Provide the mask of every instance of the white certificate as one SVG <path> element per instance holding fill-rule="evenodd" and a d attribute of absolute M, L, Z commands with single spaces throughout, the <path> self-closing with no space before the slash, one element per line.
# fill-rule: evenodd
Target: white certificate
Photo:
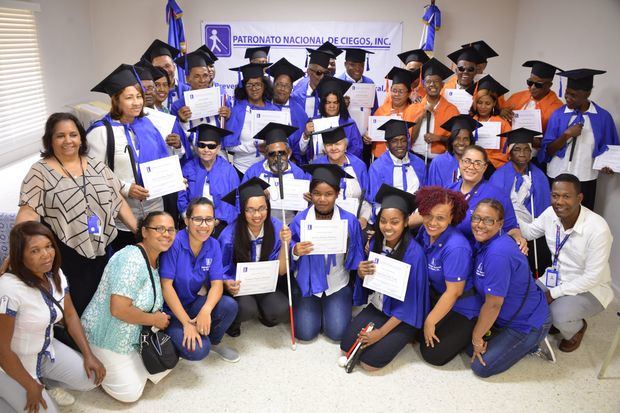
<path fill-rule="evenodd" d="M 221 103 L 220 91 L 219 87 L 212 87 L 210 88 L 186 91 L 184 93 L 185 103 L 190 109 L 192 113 L 190 120 L 198 119 L 216 115 L 218 114 Z"/>
<path fill-rule="evenodd" d="M 535 131 L 539 131 L 542 135 L 542 130 L 541 111 L 538 109 L 532 109 L 530 110 L 514 110 L 513 112 L 514 116 L 513 117 L 512 126 L 513 130 L 521 127 L 529 129 Z"/>
<path fill-rule="evenodd" d="M 340 254 L 346 252 L 346 246 L 348 234 L 348 226 L 346 220 L 320 220 L 314 221 L 302 220 L 300 224 L 301 233 L 300 238 L 301 241 L 310 241 L 313 245 L 313 250 L 311 255 Z"/>
<path fill-rule="evenodd" d="M 239 293 L 235 296 L 241 296 L 274 292 L 276 289 L 278 277 L 279 261 L 275 260 L 273 261 L 251 262 L 237 263 L 236 272 L 236 280 L 241 281 L 239 285 Z"/>
<path fill-rule="evenodd" d="M 162 158 L 148 162 L 142 163 L 139 166 L 144 186 L 149 192 L 148 200 L 184 190 L 186 190 L 178 156 L 174 155 L 168 157 Z"/>
<path fill-rule="evenodd" d="M 375 273 L 372 275 L 365 275 L 363 283 L 364 287 L 386 295 L 402 302 L 405 298 L 411 265 L 383 255 L 378 254 L 371 251 L 367 260 L 375 263 Z"/>
<path fill-rule="evenodd" d="M 351 117 L 355 123 L 361 135 L 363 135 L 367 132 L 369 124 L 370 108 L 349 108 L 349 113 Z"/>
<path fill-rule="evenodd" d="M 607 145 L 608 150 L 598 156 L 594 159 L 593 168 L 595 170 L 599 170 L 605 167 L 609 167 L 616 173 L 620 173 L 620 145 Z"/>
<path fill-rule="evenodd" d="M 339 116 L 334 116 L 330 117 L 325 117 L 314 119 L 312 120 L 315 133 L 316 132 L 323 131 L 330 128 L 339 126 Z"/>
<path fill-rule="evenodd" d="M 401 119 L 401 117 L 397 115 L 391 115 L 389 116 L 370 116 L 368 119 L 368 134 L 372 139 L 374 141 L 385 141 L 385 131 L 377 129 L 391 119 Z"/>
<path fill-rule="evenodd" d="M 271 122 L 283 124 L 287 124 L 287 114 L 281 111 L 261 110 L 251 110 L 251 133 L 253 137 L 264 128 L 268 124 Z"/>
<path fill-rule="evenodd" d="M 356 108 L 364 107 L 365 108 L 372 108 L 374 104 L 375 99 L 376 89 L 375 85 L 371 83 L 353 83 L 352 85 L 345 94 L 346 97 L 347 95 L 350 99 L 349 107 Z"/>
<path fill-rule="evenodd" d="M 269 190 L 271 205 L 272 209 L 280 209 L 294 211 L 302 211 L 308 207 L 307 201 L 303 198 L 303 194 L 309 192 L 309 180 L 297 179 L 283 180 L 283 184 L 284 200 L 280 199 L 279 179 L 274 178 L 275 183 Z"/>
<path fill-rule="evenodd" d="M 476 144 L 486 149 L 500 149 L 500 137 L 496 135 L 501 134 L 501 122 L 480 122 L 483 126 L 474 131 L 474 135 L 477 131 L 478 137 Z"/>
<path fill-rule="evenodd" d="M 341 198 L 337 198 L 336 200 L 336 204 L 348 212 L 356 216 L 357 218 L 359 206 L 359 199 L 358 199 L 354 197 L 349 197 L 345 199 Z"/>
<path fill-rule="evenodd" d="M 446 89 L 444 92 L 444 96 L 447 100 L 458 108 L 460 114 L 468 114 L 472 106 L 473 98 L 466 90 L 462 89 Z"/>
<path fill-rule="evenodd" d="M 160 133 L 164 140 L 167 136 L 171 134 L 176 120 L 176 116 L 172 115 L 156 110 L 150 110 L 147 115 L 148 119 L 150 120 Z"/>

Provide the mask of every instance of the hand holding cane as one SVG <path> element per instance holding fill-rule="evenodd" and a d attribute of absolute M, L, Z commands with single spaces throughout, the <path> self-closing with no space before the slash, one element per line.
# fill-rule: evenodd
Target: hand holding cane
<path fill-rule="evenodd" d="M 430 133 L 430 129 L 431 113 L 428 109 L 426 112 L 426 134 Z M 426 141 L 425 156 L 424 161 L 426 166 L 428 160 L 429 152 L 429 145 L 431 145 L 427 142 Z"/>
<path fill-rule="evenodd" d="M 535 218 L 534 205 L 534 197 L 533 182 L 532 178 L 531 171 L 528 172 L 529 175 L 531 184 L 530 189 L 530 204 L 532 216 L 532 220 L 533 219 Z M 535 279 L 539 279 L 539 271 L 537 251 L 537 246 L 536 239 L 533 240 L 534 249 L 535 271 Z"/>

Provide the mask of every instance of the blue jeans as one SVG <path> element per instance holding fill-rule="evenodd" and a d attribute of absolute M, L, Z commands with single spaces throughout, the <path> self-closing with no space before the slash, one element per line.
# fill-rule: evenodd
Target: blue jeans
<path fill-rule="evenodd" d="M 238 309 L 236 300 L 229 296 L 223 295 L 212 311 L 211 316 L 211 328 L 208 336 L 201 335 L 202 341 L 202 347 L 197 345 L 195 351 L 188 349 L 182 345 L 183 341 L 183 326 L 177 318 L 171 315 L 171 320 L 169 326 L 165 331 L 171 338 L 181 358 L 194 361 L 204 359 L 208 355 L 212 344 L 216 345 L 220 343 L 226 331 L 235 319 Z M 200 310 L 204 306 L 207 296 L 199 296 L 190 306 L 185 308 L 185 310 L 190 318 L 195 318 Z"/>
<path fill-rule="evenodd" d="M 506 328 L 490 340 L 487 344 L 487 350 L 482 357 L 487 366 L 480 364 L 479 360 L 475 359 L 471 366 L 472 370 L 477 376 L 485 378 L 501 373 L 507 370 L 528 354 L 536 350 L 539 344 L 547 335 L 551 325 L 551 316 L 549 313 L 541 328 L 537 329 L 532 328 L 527 334 L 510 328 Z M 469 355 L 473 354 L 471 344 L 467 351 Z"/>
<path fill-rule="evenodd" d="M 339 342 L 342 338 L 351 319 L 352 311 L 352 290 L 348 285 L 329 296 L 324 295 L 320 298 L 313 295 L 306 297 L 302 297 L 299 289 L 295 284 L 293 291 L 293 305 L 295 329 L 295 335 L 297 339 L 307 341 L 316 338 L 322 329 L 325 335 L 330 339 Z"/>

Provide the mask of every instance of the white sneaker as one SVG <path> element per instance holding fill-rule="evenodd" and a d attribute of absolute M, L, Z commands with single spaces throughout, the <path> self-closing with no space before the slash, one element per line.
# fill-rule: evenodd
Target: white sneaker
<path fill-rule="evenodd" d="M 58 405 L 62 407 L 69 406 L 74 404 L 76 400 L 74 396 L 62 388 L 60 387 L 54 387 L 56 388 L 47 389 L 47 391 L 50 396 Z"/>
<path fill-rule="evenodd" d="M 228 362 L 235 363 L 239 361 L 240 359 L 239 353 L 234 349 L 230 347 L 221 344 L 217 345 L 212 345 L 211 350 L 220 356 L 223 360 Z"/>

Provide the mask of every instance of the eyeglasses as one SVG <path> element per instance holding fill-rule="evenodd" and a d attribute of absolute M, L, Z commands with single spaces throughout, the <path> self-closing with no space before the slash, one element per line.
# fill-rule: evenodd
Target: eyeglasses
<path fill-rule="evenodd" d="M 247 86 L 245 87 L 251 90 L 258 90 L 264 87 L 262 82 L 257 82 L 255 83 L 248 83 L 244 86 Z"/>
<path fill-rule="evenodd" d="M 481 222 L 486 226 L 492 226 L 500 220 L 488 217 L 481 217 L 478 215 L 473 215 L 471 218 L 471 222 L 474 224 L 480 224 Z"/>
<path fill-rule="evenodd" d="M 266 213 L 268 209 L 267 206 L 262 206 L 258 208 L 259 209 L 249 207 L 244 209 L 245 213 L 252 215 L 256 214 L 257 212 L 260 214 Z"/>
<path fill-rule="evenodd" d="M 144 228 L 150 229 L 162 235 L 166 233 L 166 232 L 170 235 L 172 235 L 176 233 L 176 228 L 173 227 L 167 228 L 164 226 L 159 226 L 155 227 L 146 227 Z"/>
<path fill-rule="evenodd" d="M 191 217 L 190 220 L 194 225 L 200 226 L 204 223 L 205 223 L 209 226 L 213 225 L 215 222 L 215 218 L 213 217 Z"/>
<path fill-rule="evenodd" d="M 272 158 L 277 157 L 283 157 L 288 153 L 285 151 L 272 151 L 267 153 L 268 157 Z"/>
<path fill-rule="evenodd" d="M 287 90 L 292 89 L 292 85 L 287 83 L 279 83 L 279 82 L 274 84 L 274 88 L 277 89 Z"/>
<path fill-rule="evenodd" d="M 308 68 L 309 71 L 313 72 L 316 76 L 321 77 L 327 74 L 329 74 L 329 71 L 326 71 L 316 70 Z"/>
<path fill-rule="evenodd" d="M 212 150 L 216 149 L 219 145 L 214 143 L 198 142 L 197 145 L 198 148 L 202 149 L 206 148 Z"/>
<path fill-rule="evenodd" d="M 150 93 L 154 92 L 156 88 L 154 87 L 156 86 L 144 86 L 145 92 Z"/>
<path fill-rule="evenodd" d="M 438 85 L 442 83 L 442 80 L 437 80 L 425 79 L 424 82 L 425 85 Z"/>
<path fill-rule="evenodd" d="M 459 72 L 463 73 L 466 72 L 471 73 L 475 72 L 476 68 L 474 67 L 468 67 L 458 66 L 457 68 Z"/>
<path fill-rule="evenodd" d="M 485 161 L 475 160 L 477 161 L 472 161 L 472 160 L 468 158 L 464 158 L 463 160 L 462 158 L 462 162 L 465 167 L 473 166 L 474 169 L 478 170 L 482 168 L 486 163 Z"/>
<path fill-rule="evenodd" d="M 539 89 L 544 87 L 543 86 L 548 82 L 536 82 L 528 79 L 526 82 L 528 87 L 534 86 Z"/>
<path fill-rule="evenodd" d="M 392 89 L 391 92 L 394 95 L 405 95 L 409 93 L 407 90 L 404 90 Z"/>

